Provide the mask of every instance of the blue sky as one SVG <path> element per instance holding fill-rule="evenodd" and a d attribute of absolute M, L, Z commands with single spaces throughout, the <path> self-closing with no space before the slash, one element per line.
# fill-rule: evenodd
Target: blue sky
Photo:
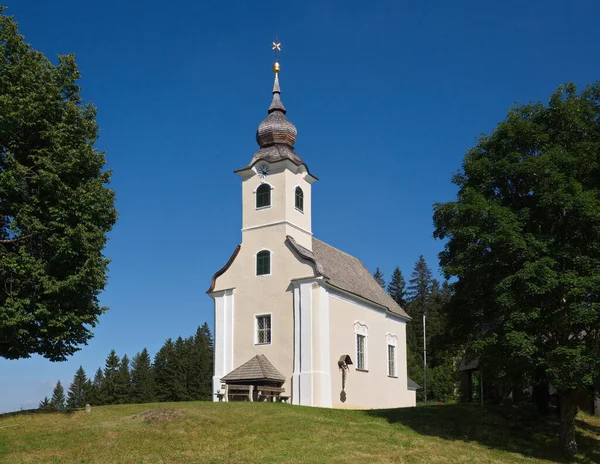
<path fill-rule="evenodd" d="M 545 101 L 561 82 L 573 81 L 581 86 L 600 77 L 597 27 L 600 5 L 597 1 L 431 1 L 427 2 L 387 1 L 250 2 L 246 1 L 66 0 L 4 0 L 29 43 L 49 56 L 74 52 L 80 66 L 85 99 L 96 103 L 101 136 L 96 146 L 106 152 L 120 215 L 105 252 L 112 259 L 109 282 L 100 300 L 111 309 L 101 318 L 93 340 L 65 363 L 52 363 L 39 357 L 16 361 L 0 360 L 0 412 L 35 406 L 60 378 L 67 386 L 79 364 L 92 375 L 112 348 L 132 356 L 146 346 L 153 355 L 167 337 L 190 336 L 202 322 L 213 323 L 212 301 L 205 293 L 213 273 L 225 263 L 241 237 L 241 181 L 232 171 L 245 165 L 257 149 L 254 134 L 270 103 L 272 80 L 270 43 L 277 34 L 283 44 L 281 81 L 282 99 L 298 132 L 296 150 L 320 180 L 313 188 L 313 232 L 319 238 L 362 259 L 371 271 L 380 266 L 387 278 L 398 265 L 407 278 L 420 253 L 436 271 L 441 243 L 432 239 L 432 204 L 452 200 L 456 192 L 449 179 L 478 134 L 490 132 L 514 102 Z"/>

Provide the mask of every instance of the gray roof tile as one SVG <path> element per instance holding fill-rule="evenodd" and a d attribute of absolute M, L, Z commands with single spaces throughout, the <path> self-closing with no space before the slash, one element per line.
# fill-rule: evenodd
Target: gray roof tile
<path fill-rule="evenodd" d="M 302 258 L 312 261 L 315 265 L 317 274 L 323 276 L 329 284 L 340 289 L 363 298 L 386 308 L 392 313 L 404 318 L 411 319 L 408 315 L 375 280 L 369 271 L 359 259 L 313 237 L 312 242 L 312 252 L 298 245 L 292 237 L 288 236 L 288 240 Z"/>
<path fill-rule="evenodd" d="M 285 381 L 285 377 L 271 364 L 263 354 L 255 356 L 223 377 L 221 380 L 225 382 L 238 382 L 242 381 L 253 382 L 260 381 L 283 382 Z"/>

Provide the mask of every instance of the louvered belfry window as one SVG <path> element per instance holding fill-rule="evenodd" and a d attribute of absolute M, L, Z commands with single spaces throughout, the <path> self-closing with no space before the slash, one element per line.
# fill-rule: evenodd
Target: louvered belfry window
<path fill-rule="evenodd" d="M 257 344 L 271 344 L 271 315 L 261 315 L 256 317 L 257 337 Z"/>
<path fill-rule="evenodd" d="M 271 205 L 271 189 L 270 185 L 266 184 L 261 184 L 258 188 L 256 192 L 256 208 L 261 208 L 266 207 Z"/>
<path fill-rule="evenodd" d="M 257 266 L 256 271 L 256 275 L 267 275 L 271 273 L 270 266 L 270 253 L 268 250 L 264 250 L 257 253 L 256 266 Z"/>
<path fill-rule="evenodd" d="M 303 192 L 301 188 L 300 187 L 296 187 L 295 192 L 295 206 L 299 211 L 303 211 L 304 207 L 303 196 Z"/>

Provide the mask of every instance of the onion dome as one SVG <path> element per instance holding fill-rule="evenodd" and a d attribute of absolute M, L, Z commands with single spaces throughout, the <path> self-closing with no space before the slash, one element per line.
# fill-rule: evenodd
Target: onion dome
<path fill-rule="evenodd" d="M 293 149 L 296 140 L 297 132 L 296 127 L 285 117 L 286 111 L 280 97 L 280 89 L 278 75 L 280 68 L 279 63 L 276 62 L 273 66 L 273 70 L 275 75 L 273 90 L 273 98 L 269 109 L 267 118 L 262 121 L 259 126 L 256 133 L 256 138 L 258 145 L 262 148 L 268 147 L 277 144 L 283 144 L 288 146 Z"/>

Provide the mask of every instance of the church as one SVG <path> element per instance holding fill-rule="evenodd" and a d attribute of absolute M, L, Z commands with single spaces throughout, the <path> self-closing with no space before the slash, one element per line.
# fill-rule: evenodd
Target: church
<path fill-rule="evenodd" d="M 415 406 L 417 385 L 407 377 L 406 326 L 410 318 L 376 281 L 360 260 L 313 236 L 311 219 L 312 185 L 318 180 L 295 150 L 297 129 L 287 118 L 281 95 L 279 80 L 280 64 L 276 61 L 273 66 L 274 76 L 273 95 L 267 117 L 258 126 L 256 137 L 259 148 L 247 165 L 235 171 L 242 183 L 242 239 L 223 268 L 215 273 L 207 293 L 214 299 L 214 365 L 213 388 L 216 398 L 228 400 L 230 396 L 221 389 L 245 388 L 247 399 L 258 401 L 262 390 L 271 388 L 293 404 L 319 407 L 365 409 Z"/>

